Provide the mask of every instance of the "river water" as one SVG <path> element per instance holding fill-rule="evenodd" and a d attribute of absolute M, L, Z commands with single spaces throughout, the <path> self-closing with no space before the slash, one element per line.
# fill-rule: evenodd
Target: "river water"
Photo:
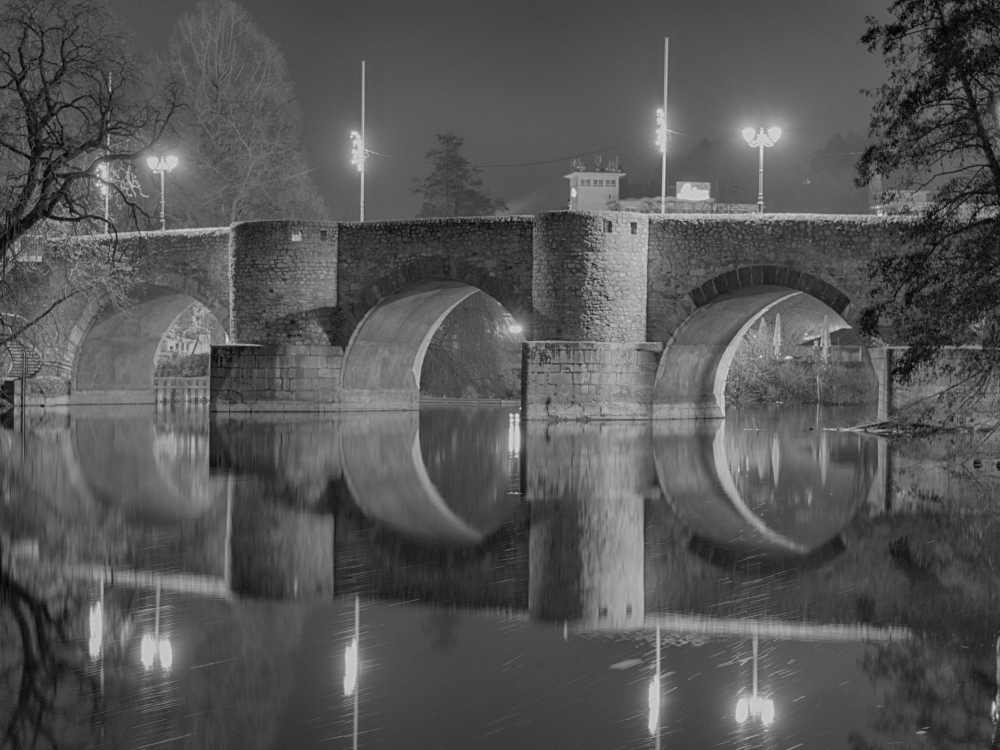
<path fill-rule="evenodd" d="M 396 414 L 211 416 L 202 410 L 98 409 L 36 415 L 0 432 L 0 515 L 4 590 L 0 607 L 0 747 L 28 746 L 37 729 L 57 747 L 362 748 L 988 747 L 997 676 L 999 511 L 994 501 L 1000 468 L 992 445 L 954 437 L 893 442 L 847 430 L 869 417 L 862 409 L 802 407 L 731 410 L 718 422 L 523 423 L 514 408 L 438 408 Z M 357 670 L 348 654 L 358 638 Z"/>

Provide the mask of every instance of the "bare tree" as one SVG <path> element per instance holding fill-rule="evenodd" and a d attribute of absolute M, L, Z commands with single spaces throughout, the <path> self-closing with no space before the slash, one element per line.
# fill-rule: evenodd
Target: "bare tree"
<path fill-rule="evenodd" d="M 136 244 L 120 247 L 117 242 L 60 242 L 46 246 L 46 262 L 59 267 L 63 286 L 53 303 L 24 316 L 10 314 L 32 282 L 17 259 L 33 251 L 33 238 L 50 234 L 66 235 L 107 231 L 111 234 L 132 225 L 144 214 L 130 165 L 159 140 L 176 108 L 169 84 L 156 93 L 141 77 L 142 69 L 129 54 L 124 36 L 101 0 L 7 0 L 0 9 L 0 313 L 0 347 L 21 336 L 65 300 L 80 294 L 104 293 L 115 300 L 124 300 L 134 277 Z M 115 220 L 105 215 L 101 187 L 109 190 L 124 209 Z"/>
<path fill-rule="evenodd" d="M 186 183 L 179 202 L 185 224 L 204 226 L 226 225 L 239 220 L 282 218 L 323 219 L 328 214 L 308 174 L 301 146 L 300 116 L 284 58 L 278 46 L 258 29 L 249 14 L 232 0 L 203 0 L 181 20 L 170 44 L 170 66 L 182 84 L 186 112 L 180 127 L 181 144 L 192 163 L 192 169 L 177 179 Z"/>

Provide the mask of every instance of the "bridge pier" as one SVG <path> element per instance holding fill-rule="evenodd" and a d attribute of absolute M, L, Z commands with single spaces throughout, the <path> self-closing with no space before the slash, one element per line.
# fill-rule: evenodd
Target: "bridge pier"
<path fill-rule="evenodd" d="M 210 408 L 214 411 L 322 410 L 335 408 L 344 349 L 331 345 L 329 334 L 337 301 L 337 224 L 317 222 L 272 221 L 237 223 L 231 228 L 230 266 L 232 317 L 232 340 L 238 344 L 212 347 Z"/>
<path fill-rule="evenodd" d="M 649 219 L 645 215 L 613 212 L 556 212 L 539 215 L 534 223 L 532 293 L 535 320 L 533 328 L 538 340 L 524 343 L 522 353 L 522 409 L 525 419 L 648 419 L 652 414 L 652 388 L 663 344 L 646 342 L 647 258 Z"/>

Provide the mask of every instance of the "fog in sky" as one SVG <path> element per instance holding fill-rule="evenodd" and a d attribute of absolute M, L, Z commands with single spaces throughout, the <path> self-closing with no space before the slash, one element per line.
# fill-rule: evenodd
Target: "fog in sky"
<path fill-rule="evenodd" d="M 670 37 L 669 114 L 672 153 L 680 154 L 703 138 L 739 140 L 744 126 L 779 125 L 785 133 L 774 151 L 775 168 L 780 168 L 779 148 L 791 153 L 820 148 L 837 132 L 867 132 L 871 101 L 860 90 L 877 86 L 886 76 L 880 56 L 869 53 L 859 42 L 868 14 L 885 19 L 888 0 L 760 0 L 752 4 L 730 0 L 666 1 L 548 0 L 525 2 L 506 0 L 360 0 L 245 0 L 241 3 L 286 55 L 303 116 L 309 165 L 335 220 L 357 219 L 358 175 L 350 163 L 349 132 L 361 126 L 361 60 L 367 63 L 366 146 L 383 155 L 370 158 L 366 174 L 366 219 L 412 219 L 421 202 L 409 189 L 432 170 L 423 161 L 437 134 L 452 131 L 465 139 L 464 154 L 482 170 L 491 195 L 504 197 L 512 213 L 526 214 L 565 208 L 571 157 L 597 152 L 606 159 L 617 156 L 632 181 L 659 175 L 659 153 L 654 143 L 655 111 L 662 104 L 663 37 Z M 143 55 L 162 55 L 177 19 L 195 5 L 195 0 L 114 0 L 113 7 Z M 756 200 L 757 151 L 745 146 L 732 170 L 746 176 L 737 189 L 749 203 Z M 670 173 L 669 180 L 707 178 Z"/>

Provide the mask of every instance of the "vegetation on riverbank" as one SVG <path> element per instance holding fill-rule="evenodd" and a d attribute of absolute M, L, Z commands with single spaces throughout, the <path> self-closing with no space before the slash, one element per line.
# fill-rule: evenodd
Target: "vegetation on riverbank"
<path fill-rule="evenodd" d="M 769 403 L 798 403 L 836 405 L 873 403 L 877 398 L 878 388 L 872 367 L 865 361 L 855 362 L 826 360 L 817 352 L 807 357 L 794 357 L 786 352 L 792 347 L 779 347 L 778 357 L 774 355 L 773 332 L 763 318 L 758 326 L 748 331 L 737 350 L 729 370 L 725 394 L 727 405 L 742 405 Z"/>
<path fill-rule="evenodd" d="M 156 365 L 155 377 L 208 377 L 210 364 L 210 354 L 206 353 L 178 356 L 160 360 Z"/>

